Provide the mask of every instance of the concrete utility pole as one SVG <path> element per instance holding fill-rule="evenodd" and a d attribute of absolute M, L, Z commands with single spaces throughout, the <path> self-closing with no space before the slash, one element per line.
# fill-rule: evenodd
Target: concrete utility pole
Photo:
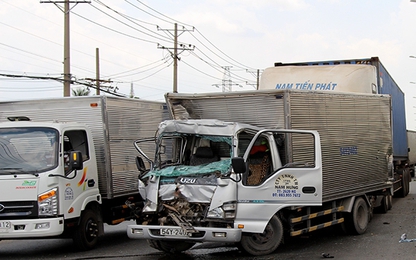
<path fill-rule="evenodd" d="M 249 71 L 248 68 L 246 71 L 252 74 L 253 74 L 254 77 L 256 77 L 256 82 L 255 87 L 258 91 L 259 87 L 260 71 L 261 70 L 257 69 L 256 72 Z M 245 83 L 248 85 L 253 85 L 255 84 L 250 84 L 247 82 Z"/>
<path fill-rule="evenodd" d="M 96 48 L 96 95 L 100 95 L 100 78 L 99 61 L 99 48 Z"/>
<path fill-rule="evenodd" d="M 172 48 L 165 47 L 158 44 L 158 48 L 168 50 L 171 54 L 172 58 L 174 59 L 174 63 L 173 68 L 174 66 L 173 79 L 173 93 L 177 93 L 177 78 L 178 80 L 177 73 L 178 73 L 177 69 L 178 63 L 177 65 L 177 61 L 181 59 L 178 56 L 178 50 L 181 50 L 181 53 L 186 50 L 194 50 L 195 46 L 190 45 L 186 46 L 187 45 L 180 44 L 180 46 L 178 49 L 178 32 L 177 23 L 174 24 L 173 35 L 172 35 L 171 30 L 172 29 L 161 29 L 157 26 L 158 30 L 168 31 L 167 32 L 169 33 L 173 36 L 174 40 L 174 47 Z M 191 30 L 185 29 L 185 27 L 181 28 L 183 29 L 180 29 L 181 33 L 180 36 L 183 32 L 188 31 L 193 31 L 193 29 Z M 169 50 L 173 49 L 173 53 Z"/>
<path fill-rule="evenodd" d="M 64 82 L 63 97 L 69 97 L 70 95 L 71 74 L 70 71 L 70 16 L 69 16 L 71 9 L 79 3 L 90 3 L 90 1 L 75 1 L 66 0 L 62 1 L 40 1 L 40 3 L 52 3 L 56 5 L 60 10 L 64 12 Z M 71 8 L 69 7 L 70 3 L 76 4 Z M 64 4 L 64 8 L 63 8 L 57 4 Z"/>

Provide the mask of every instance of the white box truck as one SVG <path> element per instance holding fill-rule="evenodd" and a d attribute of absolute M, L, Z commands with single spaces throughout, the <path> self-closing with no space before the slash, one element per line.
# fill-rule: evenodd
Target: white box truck
<path fill-rule="evenodd" d="M 264 255 L 274 252 L 284 240 L 284 235 L 295 236 L 338 224 L 348 233 L 361 234 L 366 231 L 374 207 L 385 212 L 391 208 L 391 198 L 393 191 L 391 113 L 391 99 L 389 95 L 326 92 L 273 89 L 243 92 L 192 94 L 166 93 L 166 101 L 174 120 L 169 120 L 160 124 L 156 137 L 155 155 L 145 155 L 140 147 L 151 139 L 137 140 L 136 146 L 142 160 L 151 162 L 152 168 L 139 167 L 144 175 L 142 179 L 146 186 L 142 187 L 146 193 L 146 201 L 137 225 L 128 225 L 127 235 L 134 239 L 147 239 L 152 247 L 167 252 L 183 251 L 200 242 L 236 243 L 246 252 L 253 255 Z"/>
<path fill-rule="evenodd" d="M 111 225 L 117 224 L 125 220 L 134 219 L 141 211 L 142 198 L 138 191 L 138 173 L 135 158 L 136 153 L 133 144 L 138 137 L 153 135 L 159 122 L 168 118 L 166 106 L 161 102 L 103 96 L 60 98 L 0 102 L 0 109 L 0 216 L 0 239 L 72 238 L 78 249 L 84 250 L 92 248 L 96 245 L 99 236 L 104 234 L 104 223 Z M 148 148 L 142 147 L 144 151 L 153 152 Z"/>
<path fill-rule="evenodd" d="M 263 72 L 258 91 L 223 93 L 186 94 L 170 93 L 166 94 L 166 101 L 174 120 L 161 123 L 156 138 L 156 153 L 153 160 L 139 149 L 146 142 L 136 142 L 136 147 L 144 161 L 151 161 L 151 169 L 140 168 L 145 175 L 142 179 L 145 184 L 146 201 L 141 218 L 137 219 L 138 225 L 130 225 L 127 231 L 129 237 L 136 239 L 148 239 L 151 246 L 163 251 L 182 251 L 201 241 L 237 242 L 243 250 L 253 255 L 263 255 L 273 252 L 283 241 L 284 235 L 294 236 L 338 224 L 348 233 L 361 234 L 365 232 L 374 209 L 386 213 L 392 206 L 392 194 L 404 198 L 409 192 L 410 170 L 405 115 L 404 94 L 377 57 L 360 59 L 289 63 L 277 63 Z"/>

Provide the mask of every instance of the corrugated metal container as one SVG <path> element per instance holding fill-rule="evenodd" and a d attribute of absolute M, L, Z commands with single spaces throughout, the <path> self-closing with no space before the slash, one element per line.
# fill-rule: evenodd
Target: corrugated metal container
<path fill-rule="evenodd" d="M 405 100 L 404 93 L 393 79 L 379 59 L 378 57 L 372 57 L 370 58 L 320 61 L 300 62 L 290 63 L 275 63 L 275 67 L 280 67 L 283 69 L 286 67 L 299 67 L 330 66 L 335 67 L 339 65 L 347 66 L 347 68 L 351 68 L 355 65 L 357 66 L 357 70 L 365 66 L 370 66 L 375 68 L 376 74 L 377 91 L 373 93 L 382 94 L 387 94 L 391 96 L 392 110 L 392 128 L 393 152 L 394 160 L 408 160 L 408 143 L 406 133 L 406 123 Z M 369 85 L 368 88 L 362 87 L 360 88 L 354 87 L 352 88 L 365 93 L 371 88 Z M 363 79 L 363 83 L 373 78 L 372 74 L 368 72 L 369 78 Z M 339 86 L 342 91 L 349 91 L 347 87 Z M 302 78 L 300 79 L 308 81 L 308 78 Z M 335 72 L 335 77 L 339 72 Z M 336 78 L 329 78 L 332 79 L 336 81 Z M 336 92 L 338 89 L 334 89 Z"/>
<path fill-rule="evenodd" d="M 246 123 L 265 128 L 278 128 L 312 130 L 317 130 L 321 136 L 323 167 L 323 200 L 327 201 L 339 198 L 366 193 L 388 187 L 388 163 L 387 156 L 391 148 L 390 107 L 390 97 L 386 95 L 313 92 L 281 90 L 268 90 L 266 91 L 254 91 L 223 93 L 187 94 L 170 93 L 166 94 L 166 101 L 175 119 L 187 118 L 200 119 L 216 119 Z M 300 140 L 292 140 L 291 149 L 292 153 L 285 155 L 295 161 L 302 161 L 302 156 L 312 152 L 312 148 Z"/>
<path fill-rule="evenodd" d="M 138 173 L 135 162 L 136 152 L 133 143 L 137 138 L 154 136 L 156 130 L 160 122 L 170 117 L 165 104 L 161 102 L 103 96 L 85 96 L 83 97 L 59 98 L 0 102 L 0 122 L 7 121 L 8 116 L 27 116 L 33 121 L 47 121 L 76 122 L 86 124 L 92 133 L 96 152 L 100 191 L 104 199 L 109 199 L 138 192 L 137 185 Z M 154 147 L 142 147 L 144 151 L 150 155 L 154 155 Z M 89 106 L 95 102 L 98 106 Z"/>

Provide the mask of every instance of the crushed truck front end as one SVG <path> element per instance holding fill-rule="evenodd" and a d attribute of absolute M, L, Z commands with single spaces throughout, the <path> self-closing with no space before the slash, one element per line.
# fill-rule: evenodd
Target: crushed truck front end
<path fill-rule="evenodd" d="M 150 163 L 154 167 L 148 171 L 144 171 L 141 178 L 145 184 L 146 201 L 141 216 L 137 221 L 138 225 L 129 225 L 128 230 L 128 237 L 136 239 L 145 239 L 160 240 L 155 247 L 160 248 L 168 245 L 162 240 L 174 239 L 189 242 L 187 245 L 197 242 L 237 242 L 241 240 L 242 230 L 236 229 L 234 221 L 236 216 L 237 202 L 237 183 L 241 180 L 231 169 L 231 158 L 242 155 L 250 141 L 237 143 L 236 135 L 249 130 L 254 134 L 259 129 L 236 123 L 229 123 L 216 120 L 192 120 L 180 121 L 170 120 L 161 123 L 156 139 L 156 158 Z"/>

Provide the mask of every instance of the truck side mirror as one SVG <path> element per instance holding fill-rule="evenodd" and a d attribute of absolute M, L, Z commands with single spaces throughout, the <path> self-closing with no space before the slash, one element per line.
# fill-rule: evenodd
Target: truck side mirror
<path fill-rule="evenodd" d="M 241 157 L 235 157 L 231 159 L 232 166 L 234 170 L 235 173 L 245 173 L 247 170 L 246 164 L 243 158 Z"/>
<path fill-rule="evenodd" d="M 70 169 L 75 170 L 82 170 L 83 168 L 83 164 L 82 153 L 79 151 L 71 151 L 69 159 L 69 165 Z"/>
<path fill-rule="evenodd" d="M 142 158 L 138 156 L 136 158 L 136 166 L 139 171 L 140 172 L 142 173 L 147 171 L 146 167 Z"/>

